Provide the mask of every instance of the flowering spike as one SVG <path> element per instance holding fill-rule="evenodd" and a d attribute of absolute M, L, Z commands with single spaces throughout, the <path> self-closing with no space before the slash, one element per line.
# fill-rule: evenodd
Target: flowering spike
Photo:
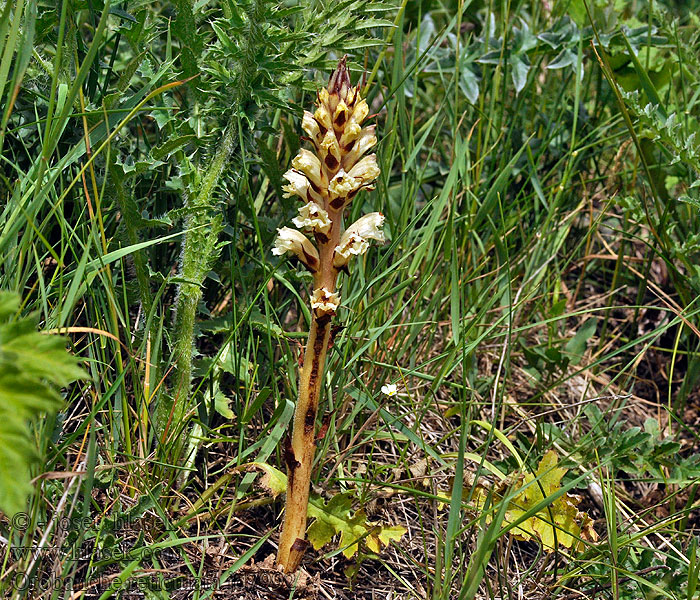
<path fill-rule="evenodd" d="M 292 435 L 285 452 L 288 474 L 288 486 L 284 520 L 276 561 L 288 572 L 296 570 L 307 544 L 305 538 L 310 481 L 316 442 L 316 422 L 323 371 L 332 331 L 331 321 L 342 301 L 336 289 L 338 274 L 347 271 L 349 259 L 366 251 L 370 240 L 384 241 L 382 226 L 385 218 L 379 213 L 370 213 L 342 232 L 343 211 L 361 189 L 373 189 L 373 183 L 380 173 L 375 154 L 366 153 L 377 144 L 374 126 L 362 126 L 369 113 L 368 105 L 360 96 L 359 86 L 352 88 L 344 56 L 330 78 L 328 87 L 319 89 L 315 112 L 305 111 L 301 125 L 314 149 L 301 149 L 292 162 L 292 167 L 284 176 L 289 183 L 283 187 L 286 197 L 297 196 L 303 203 L 292 223 L 300 229 L 312 232 L 316 245 L 299 231 L 286 227 L 281 228 L 273 250 L 274 254 L 294 253 L 313 273 L 314 283 L 310 300 L 312 319 L 303 362 L 299 374 L 299 394 L 295 411 Z"/>

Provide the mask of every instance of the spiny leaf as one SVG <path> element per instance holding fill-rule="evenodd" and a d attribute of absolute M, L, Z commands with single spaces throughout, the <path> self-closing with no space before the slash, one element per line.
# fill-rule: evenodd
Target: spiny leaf
<path fill-rule="evenodd" d="M 24 509 L 28 497 L 32 491 L 30 466 L 37 458 L 37 451 L 29 430 L 29 424 L 42 413 L 55 413 L 62 406 L 62 400 L 56 389 L 86 376 L 85 372 L 77 366 L 78 360 L 66 351 L 64 339 L 58 336 L 43 335 L 36 331 L 36 317 L 15 319 L 20 303 L 18 295 L 7 292 L 0 292 L 0 510 L 11 516 Z"/>
<path fill-rule="evenodd" d="M 4 360 L 12 361 L 15 367 L 27 376 L 34 379 L 44 379 L 58 386 L 63 387 L 85 375 L 84 371 L 77 366 L 76 360 L 66 353 L 64 340 L 60 337 L 40 334 L 35 330 L 35 319 L 26 319 L 12 323 L 0 325 L 2 350 Z"/>

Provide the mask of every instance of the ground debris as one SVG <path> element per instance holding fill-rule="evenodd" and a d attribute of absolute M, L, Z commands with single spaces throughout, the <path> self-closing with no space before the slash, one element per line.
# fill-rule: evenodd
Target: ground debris
<path fill-rule="evenodd" d="M 294 573 L 286 574 L 275 564 L 275 556 L 271 553 L 266 559 L 258 563 L 253 562 L 242 567 L 238 573 L 243 584 L 240 596 L 235 597 L 244 600 L 250 600 L 260 598 L 288 598 L 293 590 L 293 597 L 302 600 L 315 600 L 318 596 L 320 585 L 320 574 L 310 575 L 305 569 L 301 568 Z"/>

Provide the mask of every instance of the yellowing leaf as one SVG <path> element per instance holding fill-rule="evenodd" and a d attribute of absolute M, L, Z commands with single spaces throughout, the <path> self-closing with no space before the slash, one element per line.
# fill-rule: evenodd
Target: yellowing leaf
<path fill-rule="evenodd" d="M 382 546 L 386 546 L 393 540 L 399 540 L 406 531 L 403 527 L 397 526 L 386 527 L 372 522 L 368 522 L 365 513 L 360 510 L 353 513 L 352 509 L 352 495 L 347 493 L 337 495 L 327 502 L 311 500 L 309 507 L 309 516 L 316 519 L 307 532 L 308 539 L 315 549 L 319 549 L 331 541 L 336 534 L 340 534 L 339 548 L 343 548 L 343 554 L 346 558 L 350 558 L 358 552 L 359 541 L 362 539 L 370 551 L 377 553 L 381 551 Z"/>
<path fill-rule="evenodd" d="M 549 450 L 544 456 L 538 466 L 536 474 L 546 497 L 554 493 L 560 486 L 561 481 L 567 470 L 556 466 L 558 462 L 558 457 L 555 451 Z"/>
<path fill-rule="evenodd" d="M 532 515 L 532 510 L 544 500 L 556 494 L 561 488 L 561 481 L 567 470 L 557 466 L 558 458 L 556 452 L 549 450 L 539 464 L 535 475 L 527 474 L 520 476 L 519 480 L 511 483 L 517 493 L 509 502 L 504 518 L 504 524 L 517 524 L 512 530 L 514 537 L 523 540 L 539 540 L 545 551 L 552 552 L 559 546 L 576 549 L 581 546 L 583 541 L 596 541 L 597 537 L 590 516 L 578 510 L 579 497 L 569 494 L 562 495 L 537 512 Z M 486 504 L 489 493 L 483 486 L 477 485 L 474 496 L 474 500 L 478 508 L 483 508 Z M 494 492 L 491 501 L 492 506 L 502 500 L 507 489 L 501 484 Z M 493 518 L 488 514 L 486 519 L 489 523 Z"/>
<path fill-rule="evenodd" d="M 379 539 L 383 545 L 388 546 L 391 541 L 399 541 L 401 538 L 407 531 L 404 527 L 400 526 L 394 526 L 390 527 L 382 527 L 378 535 Z"/>
<path fill-rule="evenodd" d="M 370 538 L 366 537 L 369 531 L 375 525 L 366 522 L 366 516 L 362 511 L 358 511 L 354 516 L 345 522 L 339 533 L 341 534 L 339 547 L 344 548 L 343 554 L 346 558 L 350 558 L 356 554 L 358 550 L 359 539 L 365 538 L 365 543 L 369 542 Z M 379 550 L 378 546 L 376 543 L 374 552 Z"/>
<path fill-rule="evenodd" d="M 241 465 L 238 469 L 251 471 L 256 469 L 263 471 L 263 476 L 258 483 L 274 497 L 286 492 L 287 486 L 287 479 L 286 475 L 274 467 L 265 463 L 259 462 L 252 462 Z"/>
<path fill-rule="evenodd" d="M 331 542 L 336 533 L 335 528 L 326 521 L 317 517 L 307 531 L 307 536 L 309 541 L 316 550 L 318 550 L 327 544 Z"/>
<path fill-rule="evenodd" d="M 407 532 L 402 526 L 385 526 L 367 521 L 365 513 L 361 510 L 352 512 L 353 497 L 351 493 L 342 493 L 335 496 L 328 501 L 310 499 L 308 507 L 308 516 L 314 520 L 307 532 L 308 541 L 318 550 L 332 541 L 335 535 L 340 534 L 339 548 L 343 548 L 343 555 L 350 558 L 358 552 L 358 543 L 362 538 L 370 551 L 379 553 L 383 545 L 387 547 L 392 540 L 397 541 Z M 284 473 L 272 466 L 261 462 L 250 462 L 240 466 L 237 470 L 262 471 L 263 475 L 258 483 L 274 497 L 286 492 L 287 478 Z"/>

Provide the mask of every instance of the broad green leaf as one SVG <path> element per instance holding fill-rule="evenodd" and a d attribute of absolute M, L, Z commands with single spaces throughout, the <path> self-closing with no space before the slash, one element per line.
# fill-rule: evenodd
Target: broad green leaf
<path fill-rule="evenodd" d="M 595 334 L 598 319 L 592 318 L 584 322 L 583 324 L 571 340 L 565 345 L 565 351 L 570 357 L 570 364 L 575 365 L 582 359 L 585 352 L 588 340 Z"/>

